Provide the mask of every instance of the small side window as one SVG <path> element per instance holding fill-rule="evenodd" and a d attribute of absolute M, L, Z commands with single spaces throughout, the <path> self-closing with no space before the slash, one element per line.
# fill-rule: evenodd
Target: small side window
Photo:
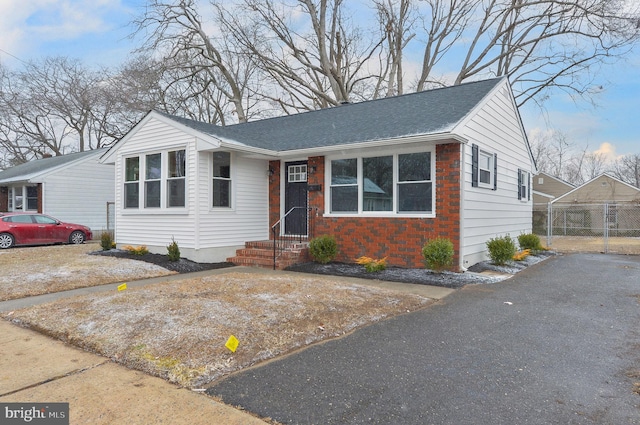
<path fill-rule="evenodd" d="M 472 187 L 478 187 L 489 188 L 497 191 L 497 154 L 480 149 L 475 143 L 472 147 Z"/>

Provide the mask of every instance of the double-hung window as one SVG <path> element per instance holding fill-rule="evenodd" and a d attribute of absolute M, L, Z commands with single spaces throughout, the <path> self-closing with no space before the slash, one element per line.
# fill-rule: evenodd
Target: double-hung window
<path fill-rule="evenodd" d="M 492 185 L 493 161 L 493 155 L 483 151 L 479 151 L 478 170 L 478 180 L 480 185 Z"/>
<path fill-rule="evenodd" d="M 169 151 L 167 155 L 168 161 L 167 192 L 167 207 L 185 207 L 186 181 L 186 163 L 185 150 Z"/>
<path fill-rule="evenodd" d="M 475 187 L 487 188 L 495 190 L 497 189 L 497 154 L 480 149 L 475 143 L 472 147 L 472 186 Z"/>
<path fill-rule="evenodd" d="M 433 210 L 432 152 L 418 152 L 371 157 L 330 160 L 330 213 L 364 213 L 431 214 Z"/>
<path fill-rule="evenodd" d="M 213 162 L 212 203 L 212 207 L 231 207 L 231 156 L 229 152 L 213 152 Z"/>
<path fill-rule="evenodd" d="M 13 187 L 9 187 L 8 192 L 8 211 L 14 211 L 13 203 L 14 195 L 14 189 Z"/>
<path fill-rule="evenodd" d="M 139 164 L 140 160 L 139 157 L 131 157 L 125 159 L 125 172 L 124 195 L 124 208 L 139 208 Z"/>
<path fill-rule="evenodd" d="M 160 152 L 155 154 L 146 155 L 145 164 L 145 208 L 159 208 L 161 205 L 161 194 L 162 160 Z"/>
<path fill-rule="evenodd" d="M 530 200 L 530 173 L 524 170 L 520 169 L 518 171 L 518 199 L 523 200 Z"/>

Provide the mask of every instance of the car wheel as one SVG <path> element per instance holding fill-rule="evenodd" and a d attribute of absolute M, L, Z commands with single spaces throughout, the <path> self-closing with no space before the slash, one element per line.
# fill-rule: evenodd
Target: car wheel
<path fill-rule="evenodd" d="M 11 234 L 7 233 L 1 233 L 0 236 L 0 249 L 5 249 L 9 248 L 13 246 L 15 241 L 14 237 Z"/>
<path fill-rule="evenodd" d="M 83 232 L 79 231 L 75 231 L 73 232 L 72 232 L 69 238 L 70 243 L 75 244 L 80 244 L 84 243 L 85 239 L 85 236 Z"/>

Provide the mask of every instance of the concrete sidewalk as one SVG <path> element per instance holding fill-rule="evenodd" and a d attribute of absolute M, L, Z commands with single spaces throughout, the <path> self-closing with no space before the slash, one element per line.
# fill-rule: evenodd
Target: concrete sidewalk
<path fill-rule="evenodd" d="M 69 402 L 71 424 L 262 424 L 266 423 L 247 413 L 216 401 L 203 394 L 179 387 L 164 380 L 121 366 L 104 357 L 86 352 L 31 330 L 0 320 L 0 402 L 31 402 L 35 403 L 52 402 Z M 118 283 L 94 287 L 84 288 L 22 299 L 0 302 L 0 311 L 9 311 L 72 296 L 116 290 Z M 455 290 L 423 285 L 416 285 L 340 277 L 340 280 L 419 294 L 434 299 L 441 299 Z M 180 279 L 231 272 L 288 274 L 293 273 L 245 267 L 234 267 L 188 274 L 174 275 L 128 282 L 130 288 Z M 327 279 L 337 279 L 328 275 Z"/>

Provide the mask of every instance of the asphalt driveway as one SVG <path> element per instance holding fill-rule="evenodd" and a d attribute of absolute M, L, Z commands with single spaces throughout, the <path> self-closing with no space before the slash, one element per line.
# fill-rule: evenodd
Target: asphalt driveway
<path fill-rule="evenodd" d="M 467 286 L 427 309 L 388 320 L 264 365 L 238 373 L 210 388 L 208 392 L 233 405 L 239 405 L 263 417 L 269 417 L 286 424 L 593 424 L 640 424 L 640 394 L 634 392 L 634 384 L 640 382 L 640 257 L 591 254 L 574 254 L 552 258 L 500 283 Z"/>

